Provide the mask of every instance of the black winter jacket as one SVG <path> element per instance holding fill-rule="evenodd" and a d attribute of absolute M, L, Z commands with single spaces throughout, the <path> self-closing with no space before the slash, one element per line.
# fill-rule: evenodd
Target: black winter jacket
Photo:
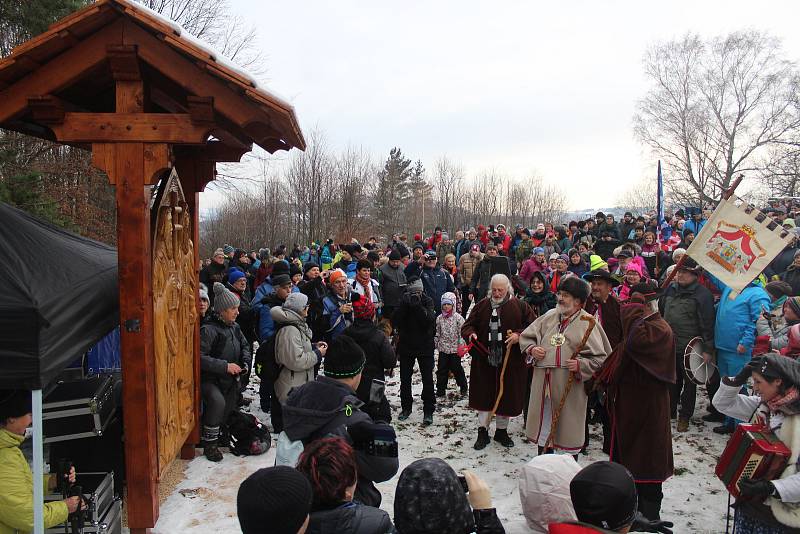
<path fill-rule="evenodd" d="M 399 334 L 398 349 L 398 354 L 407 355 L 418 355 L 434 351 L 434 340 L 436 315 L 432 299 L 423 292 L 409 292 L 404 295 L 398 308 L 395 312 L 393 318 L 393 323 Z"/>
<path fill-rule="evenodd" d="M 358 482 L 354 499 L 368 506 L 380 507 L 381 495 L 373 483 L 391 479 L 398 472 L 399 464 L 397 456 L 376 455 L 355 443 L 352 436 L 356 434 L 381 432 L 382 440 L 396 442 L 396 436 L 392 426 L 375 424 L 369 416 L 360 409 L 364 403 L 358 399 L 355 392 L 346 384 L 325 376 L 318 376 L 316 380 L 305 384 L 292 390 L 283 406 L 284 431 L 290 440 L 301 440 L 306 444 L 324 437 L 342 437 L 355 447 L 358 473 Z"/>
<path fill-rule="evenodd" d="M 251 361 L 250 345 L 243 334 L 238 323 L 225 324 L 216 314 L 212 314 L 210 318 L 202 323 L 200 334 L 201 381 L 214 381 L 224 388 L 229 387 L 239 379 L 227 373 L 227 367 L 229 363 L 235 363 L 247 372 Z"/>
<path fill-rule="evenodd" d="M 306 534 L 396 534 L 395 530 L 388 513 L 382 510 L 353 502 L 348 502 L 333 508 L 312 509 Z"/>
<path fill-rule="evenodd" d="M 366 362 L 362 374 L 361 381 L 357 390 L 357 396 L 363 403 L 368 404 L 370 400 L 370 392 L 373 379 L 384 380 L 384 370 L 396 367 L 397 359 L 395 353 L 387 337 L 371 320 L 356 319 L 352 325 L 345 329 L 344 334 L 352 338 L 364 351 L 366 355 Z"/>
<path fill-rule="evenodd" d="M 381 289 L 385 307 L 394 308 L 399 305 L 400 300 L 406 289 L 406 276 L 402 266 L 394 269 L 387 263 L 380 267 L 381 276 Z"/>

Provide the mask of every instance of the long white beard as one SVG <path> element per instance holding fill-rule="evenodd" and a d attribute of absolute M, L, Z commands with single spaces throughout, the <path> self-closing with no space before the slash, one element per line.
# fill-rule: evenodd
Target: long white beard
<path fill-rule="evenodd" d="M 571 307 L 565 306 L 561 304 L 556 304 L 556 308 L 559 314 L 563 316 L 568 316 L 575 312 L 576 308 L 575 307 Z"/>

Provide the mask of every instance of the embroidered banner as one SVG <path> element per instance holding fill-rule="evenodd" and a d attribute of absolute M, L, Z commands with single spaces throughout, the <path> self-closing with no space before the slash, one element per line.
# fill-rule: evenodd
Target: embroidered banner
<path fill-rule="evenodd" d="M 735 291 L 739 292 L 764 270 L 767 266 L 791 241 L 791 236 L 779 224 L 772 230 L 767 226 L 773 221 L 742 201 L 737 206 L 735 196 L 720 203 L 687 250 L 687 254 L 701 266 Z"/>

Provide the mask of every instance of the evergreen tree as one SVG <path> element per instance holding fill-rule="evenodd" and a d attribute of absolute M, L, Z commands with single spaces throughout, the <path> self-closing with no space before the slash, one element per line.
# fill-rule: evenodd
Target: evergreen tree
<path fill-rule="evenodd" d="M 385 163 L 384 167 L 379 173 L 375 206 L 378 223 L 384 232 L 390 233 L 398 229 L 400 216 L 403 212 L 410 195 L 410 181 L 412 173 L 411 160 L 404 157 L 401 150 L 396 147 L 391 149 L 390 154 Z"/>

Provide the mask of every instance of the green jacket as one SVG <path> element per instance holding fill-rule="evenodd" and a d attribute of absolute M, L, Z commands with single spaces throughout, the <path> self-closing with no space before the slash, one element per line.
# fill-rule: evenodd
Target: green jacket
<path fill-rule="evenodd" d="M 31 470 L 20 448 L 24 438 L 0 427 L 0 534 L 8 534 L 27 533 L 33 531 L 33 483 Z M 57 501 L 44 504 L 44 524 L 45 528 L 56 526 L 67 521 L 68 511 L 66 504 L 62 501 Z"/>

